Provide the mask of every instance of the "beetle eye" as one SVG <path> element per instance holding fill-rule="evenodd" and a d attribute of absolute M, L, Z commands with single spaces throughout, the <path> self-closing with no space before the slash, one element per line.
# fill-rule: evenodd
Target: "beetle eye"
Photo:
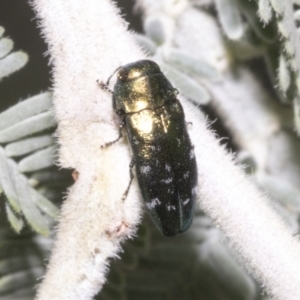
<path fill-rule="evenodd" d="M 128 71 L 126 69 L 122 68 L 121 68 L 118 73 L 118 79 L 122 81 L 126 81 L 128 78 Z"/>

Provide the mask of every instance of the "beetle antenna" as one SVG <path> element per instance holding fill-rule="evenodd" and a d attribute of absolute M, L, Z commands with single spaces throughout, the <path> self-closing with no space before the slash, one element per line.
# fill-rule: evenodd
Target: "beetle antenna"
<path fill-rule="evenodd" d="M 109 82 L 112 77 L 121 67 L 118 67 L 109 77 L 107 80 L 106 84 L 108 87 L 109 83 Z"/>
<path fill-rule="evenodd" d="M 112 90 L 110 90 L 108 86 L 102 82 L 98 80 L 97 81 L 97 82 L 101 88 L 102 89 L 106 91 L 107 92 L 108 92 L 113 95 L 114 94 Z"/>

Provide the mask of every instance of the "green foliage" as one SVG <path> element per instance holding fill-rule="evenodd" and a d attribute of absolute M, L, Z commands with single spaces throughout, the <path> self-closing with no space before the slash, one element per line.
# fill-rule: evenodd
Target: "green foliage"
<path fill-rule="evenodd" d="M 241 14 L 240 14 L 236 0 L 216 0 L 216 6 L 218 13 L 219 19 L 224 31 L 224 32 L 229 39 L 236 40 L 241 38 L 243 34 L 244 30 Z"/>
<path fill-rule="evenodd" d="M 278 58 L 278 86 L 281 90 L 284 98 L 285 98 L 290 102 L 294 102 L 294 108 L 295 128 L 300 135 L 300 129 L 299 125 L 300 121 L 300 116 L 298 106 L 300 95 L 300 55 L 299 24 L 299 19 L 300 9 L 298 8 L 299 2 L 290 0 L 285 1 L 277 0 L 258 0 L 258 13 L 261 19 L 265 23 L 269 23 L 272 19 L 273 16 L 277 25 L 279 36 L 276 42 L 280 45 L 280 54 Z M 273 14 L 271 8 L 273 8 Z"/>
<path fill-rule="evenodd" d="M 54 162 L 54 152 L 55 148 L 53 139 L 51 137 L 51 131 L 46 136 L 44 132 L 56 126 L 49 111 L 51 104 L 51 93 L 44 93 L 21 102 L 0 114 L 0 145 L 0 165 L 1 167 L 0 180 L 1 187 L 7 200 L 6 209 L 8 215 L 8 219 L 14 229 L 19 233 L 23 226 L 22 218 L 24 218 L 35 231 L 45 235 L 49 235 L 48 219 L 42 214 L 44 213 L 51 217 L 55 217 L 57 210 L 55 206 L 30 184 L 29 178 L 23 174 L 53 166 Z"/>
<path fill-rule="evenodd" d="M 43 235 L 49 235 L 52 231 L 54 221 L 57 217 L 58 210 L 52 201 L 57 201 L 57 197 L 50 197 L 51 201 L 45 196 L 49 191 L 49 178 L 51 178 L 50 186 L 58 181 L 62 181 L 58 171 L 54 166 L 54 161 L 56 146 L 52 134 L 56 125 L 53 121 L 51 109 L 52 105 L 51 93 L 46 92 L 25 100 L 10 108 L 0 114 L 0 200 L 4 201 L 3 210 L 0 211 L 2 220 L 6 213 L 7 222 L 3 222 L 0 232 L 0 298 L 4 300 L 15 299 L 33 299 L 35 292 L 33 288 L 36 284 L 36 280 L 45 273 L 44 260 L 49 254 L 49 250 L 52 243 L 52 238 L 45 238 L 30 232 L 28 226 L 36 232 Z M 28 59 L 27 55 L 21 51 L 11 52 L 13 48 L 13 43 L 11 39 L 4 37 L 0 41 L 0 79 L 11 74 L 24 66 Z M 62 171 L 64 178 L 64 190 L 66 187 L 66 174 Z M 0 26 L 0 38 L 5 30 Z M 8 225 L 15 231 L 18 235 L 10 232 Z"/>
<path fill-rule="evenodd" d="M 208 104 L 210 100 L 210 96 L 206 88 L 199 80 L 195 80 L 195 78 L 199 78 L 208 79 L 212 81 L 216 81 L 220 78 L 220 74 L 215 68 L 204 61 L 196 60 L 175 48 L 172 47 L 168 42 L 168 29 L 163 18 L 158 17 L 146 19 L 144 27 L 147 35 L 143 36 L 138 34 L 135 35 L 137 43 L 159 64 L 162 69 L 180 90 L 182 94 L 197 104 L 202 105 Z M 167 51 L 164 50 L 167 44 Z"/>
<path fill-rule="evenodd" d="M 300 135 L 300 116 L 298 106 L 300 95 L 300 61 L 299 18 L 300 12 L 299 5 L 299 1 L 263 0 L 252 1 L 246 0 L 217 0 L 216 5 L 218 16 L 225 35 L 232 41 L 233 50 L 238 58 L 243 58 L 248 59 L 257 55 L 263 53 L 257 48 L 264 49 L 269 49 L 265 58 L 267 62 L 273 83 L 277 88 L 278 95 L 283 102 L 293 103 L 294 111 L 294 125 L 296 130 Z M 257 37 L 253 40 L 249 40 L 249 25 Z M 242 16 L 246 18 L 247 23 L 243 22 Z M 241 55 L 240 51 L 244 52 Z"/>
<path fill-rule="evenodd" d="M 163 300 L 174 299 L 205 299 L 209 300 L 216 299 L 222 300 L 226 299 L 235 300 L 258 299 L 257 288 L 254 282 L 237 264 L 232 253 L 220 240 L 220 233 L 213 226 L 211 221 L 199 211 L 195 217 L 193 224 L 187 233 L 173 238 L 166 238 L 161 235 L 154 226 L 151 220 L 146 219 L 139 229 L 138 237 L 126 243 L 120 260 L 112 262 L 111 269 L 108 276 L 108 282 L 97 298 L 98 300 L 129 299 L 133 300 L 142 299 L 159 299 Z"/>
<path fill-rule="evenodd" d="M 46 92 L 27 99 L 0 114 L 0 199 L 4 201 L 1 217 L 6 216 L 7 222 L 19 235 L 12 233 L 6 227 L 0 230 L 0 298 L 4 300 L 33 299 L 36 279 L 42 276 L 45 270 L 44 259 L 48 258 L 53 239 L 53 226 L 57 217 L 57 203 L 61 197 L 60 190 L 65 190 L 69 183 L 69 174 L 64 171 L 58 171 L 54 165 L 57 146 L 53 137 L 56 125 L 53 119 L 51 110 L 52 104 L 51 93 Z M 218 230 L 214 228 L 208 218 L 198 211 L 193 225 L 188 233 L 173 239 L 166 239 L 159 235 L 148 220 L 140 227 L 138 237 L 126 244 L 120 260 L 113 262 L 109 273 L 108 282 L 97 299 L 197 299 L 222 300 L 265 299 L 256 283 L 236 262 L 235 256 L 221 240 L 224 239 Z M 296 37 L 299 18 L 299 10 L 293 11 L 292 1 L 272 0 L 260 0 L 256 2 L 245 0 L 216 0 L 216 11 L 226 37 L 234 64 L 264 55 L 269 68 L 269 73 L 280 89 L 277 90 L 279 97 L 294 102 L 295 126 L 300 133 L 299 68 L 300 64 L 299 41 Z M 200 105 L 210 104 L 211 97 L 204 82 L 219 82 L 222 78 L 221 72 L 203 60 L 193 58 L 169 43 L 169 34 L 163 19 L 157 17 L 145 21 L 145 36 L 136 34 L 136 40 L 152 58 L 158 62 L 170 78 L 187 98 Z M 300 212 L 299 191 L 276 177 L 263 175 L 257 183 L 275 199 L 275 206 L 279 204 L 292 210 L 287 214 L 281 210 L 289 224 L 294 222 Z M 0 26 L 0 79 L 11 74 L 24 66 L 27 61 L 27 55 L 20 51 L 12 52 L 14 42 L 3 36 L 4 30 Z M 28 233 L 31 228 L 37 233 Z M 51 235 L 46 238 L 38 234 Z"/>
<path fill-rule="evenodd" d="M 3 300 L 23 300 L 28 299 L 32 300 L 34 296 L 37 279 L 43 275 L 45 271 L 44 259 L 49 256 L 49 250 L 52 246 L 52 239 L 25 232 L 21 235 L 17 235 L 11 232 L 10 230 L 1 228 L 0 232 L 0 298 Z"/>
<path fill-rule="evenodd" d="M 49 235 L 49 230 L 48 219 L 44 214 L 55 218 L 57 213 L 57 208 L 36 189 L 30 185 L 29 178 L 22 173 L 35 171 L 48 167 L 53 166 L 54 142 L 49 131 L 56 125 L 52 120 L 52 115 L 49 111 L 52 104 L 50 93 L 44 93 L 37 96 L 33 97 L 21 102 L 0 114 L 0 184 L 1 190 L 7 201 L 5 205 L 8 219 L 12 227 L 16 232 L 20 232 L 24 225 L 24 218 L 35 231 L 44 235 Z M 0 41 L 0 52 L 1 56 L 0 65 L 0 79 L 11 74 L 24 66 L 28 59 L 26 54 L 20 51 L 16 52 L 11 52 L 14 43 L 8 38 L 2 38 Z M 48 135 L 44 134 L 48 129 Z M 46 145 L 48 148 L 44 149 Z"/>

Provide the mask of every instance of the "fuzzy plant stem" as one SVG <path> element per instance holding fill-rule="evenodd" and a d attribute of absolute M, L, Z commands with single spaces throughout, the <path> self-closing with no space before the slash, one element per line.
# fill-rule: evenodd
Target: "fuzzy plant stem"
<path fill-rule="evenodd" d="M 116 138 L 118 134 L 118 127 L 111 104 L 111 96 L 100 89 L 96 82 L 97 78 L 103 81 L 119 66 L 145 57 L 137 47 L 113 4 L 108 0 L 50 0 L 34 0 L 32 2 L 39 18 L 43 34 L 48 44 L 53 67 L 54 87 L 54 102 L 60 147 L 59 162 L 61 166 L 76 169 L 80 175 L 70 190 L 63 206 L 55 244 L 45 277 L 39 287 L 36 299 L 41 300 L 54 299 L 84 300 L 91 299 L 100 290 L 104 282 L 110 258 L 115 257 L 120 249 L 120 242 L 133 235 L 140 218 L 140 205 L 139 194 L 135 179 L 126 201 L 122 202 L 122 195 L 129 181 L 130 151 L 125 139 L 106 149 L 100 149 L 101 145 Z M 247 179 L 240 168 L 233 163 L 231 155 L 227 154 L 204 124 L 196 107 L 182 99 L 187 121 L 194 123 L 190 129 L 190 135 L 195 147 L 198 169 L 198 202 L 224 232 L 232 245 L 240 254 L 246 264 L 275 299 L 299 299 L 300 291 L 300 247 L 297 240 L 268 205 L 268 199 L 259 192 Z"/>

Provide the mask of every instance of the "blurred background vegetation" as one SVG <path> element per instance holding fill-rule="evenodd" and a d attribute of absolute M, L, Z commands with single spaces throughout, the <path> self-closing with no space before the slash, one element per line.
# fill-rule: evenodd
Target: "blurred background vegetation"
<path fill-rule="evenodd" d="M 40 35 L 40 31 L 37 25 L 37 20 L 33 11 L 26 1 L 10 0 L 0 0 L 0 25 L 5 28 L 5 36 L 14 40 L 14 50 L 22 50 L 28 54 L 30 58 L 26 66 L 9 78 L 4 78 L 1 83 L 0 88 L 1 101 L 0 104 L 0 111 L 2 111 L 18 101 L 27 97 L 49 89 L 51 85 L 50 74 L 51 67 L 48 63 L 48 58 L 45 54 L 47 50 L 47 45 Z M 142 22 L 140 17 L 132 12 L 134 3 L 132 0 L 128 1 L 124 1 L 120 0 L 118 4 L 124 17 L 130 24 L 130 28 L 138 32 L 142 32 Z"/>

